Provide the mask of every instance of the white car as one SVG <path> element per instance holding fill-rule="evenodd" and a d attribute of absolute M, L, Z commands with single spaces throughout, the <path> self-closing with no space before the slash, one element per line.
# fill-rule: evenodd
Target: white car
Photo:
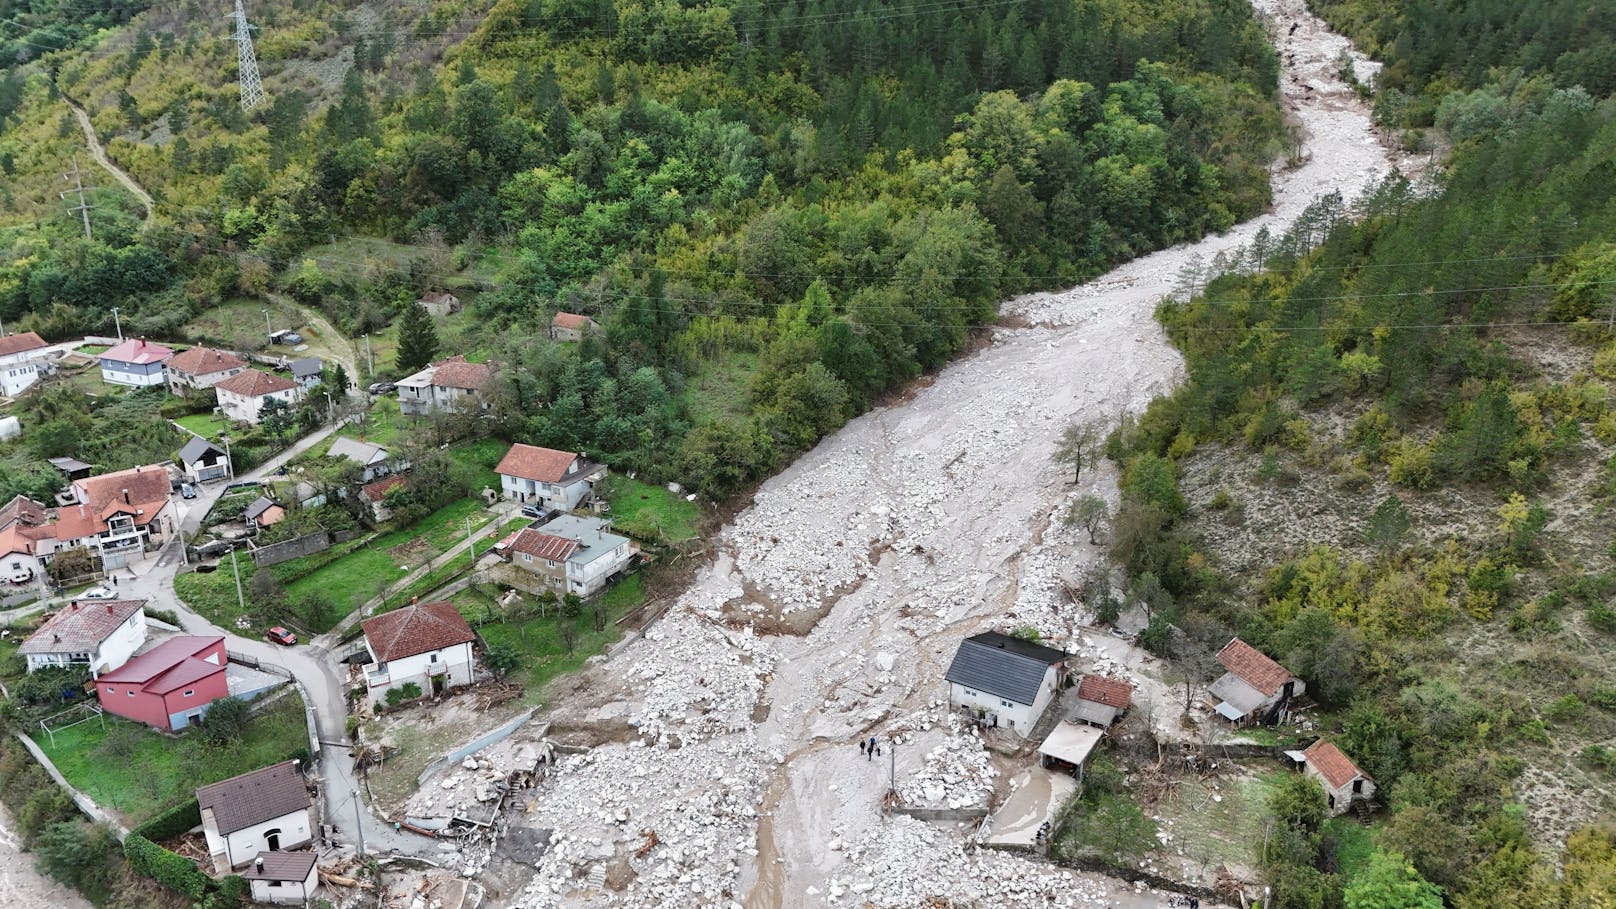
<path fill-rule="evenodd" d="M 10 573 L 9 580 L 11 584 L 20 585 L 28 583 L 34 579 L 34 573 L 28 569 L 19 569 Z"/>
<path fill-rule="evenodd" d="M 76 599 L 116 599 L 118 595 L 114 590 L 103 586 L 91 588 L 77 595 Z"/>

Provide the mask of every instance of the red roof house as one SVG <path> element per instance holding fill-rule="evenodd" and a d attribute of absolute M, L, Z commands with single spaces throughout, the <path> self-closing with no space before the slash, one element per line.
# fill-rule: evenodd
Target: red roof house
<path fill-rule="evenodd" d="M 247 368 L 247 363 L 232 353 L 199 346 L 189 349 L 175 356 L 166 363 L 167 381 L 172 393 L 183 395 L 190 389 L 210 387 L 238 374 Z"/>
<path fill-rule="evenodd" d="M 1077 693 L 1078 705 L 1076 711 L 1076 719 L 1107 729 L 1130 705 L 1134 687 L 1127 681 L 1099 676 L 1094 674 L 1086 674 L 1081 677 Z"/>
<path fill-rule="evenodd" d="M 446 601 L 428 604 L 415 604 L 364 620 L 362 626 L 371 661 L 363 670 L 372 702 L 383 703 L 388 690 L 414 682 L 425 693 L 435 693 L 449 686 L 469 684 L 472 678 L 472 645 L 477 636 L 452 603 Z"/>
<path fill-rule="evenodd" d="M 500 475 L 502 496 L 524 503 L 542 502 L 547 508 L 564 511 L 574 509 L 591 491 L 594 484 L 606 476 L 606 466 L 587 461 L 579 454 L 518 443 L 512 446 L 496 467 L 496 473 Z"/>
<path fill-rule="evenodd" d="M 1375 781 L 1361 770 L 1335 744 L 1320 738 L 1300 754 L 1305 774 L 1319 781 L 1326 794 L 1331 814 L 1338 814 L 1347 810 L 1353 801 L 1372 799 L 1376 788 Z M 1288 752 L 1293 757 L 1297 756 L 1295 752 Z"/>
<path fill-rule="evenodd" d="M 6 358 L 30 353 L 50 346 L 35 332 L 12 334 L 0 337 L 0 362 L 6 362 Z"/>
<path fill-rule="evenodd" d="M 550 334 L 553 339 L 561 341 L 580 341 L 585 334 L 598 330 L 598 324 L 589 316 L 565 312 L 559 312 L 553 317 Z"/>
<path fill-rule="evenodd" d="M 179 636 L 168 640 L 96 679 L 96 689 L 103 709 L 168 732 L 180 730 L 203 719 L 211 702 L 229 695 L 226 673 L 227 658 L 223 637 Z"/>
<path fill-rule="evenodd" d="M 164 365 L 174 354 L 173 350 L 165 346 L 148 342 L 142 339 L 129 339 L 101 353 L 99 359 L 104 383 L 141 387 L 163 385 L 165 381 Z"/>
<path fill-rule="evenodd" d="M 60 546 L 96 546 L 107 561 L 113 553 L 135 552 L 147 537 L 162 535 L 166 529 L 161 518 L 171 516 L 172 478 L 167 468 L 159 465 L 147 465 L 73 481 L 70 488 L 77 504 L 65 505 L 58 510 L 54 536 Z"/>
<path fill-rule="evenodd" d="M 407 484 L 406 476 L 402 474 L 394 474 L 361 486 L 360 497 L 369 507 L 376 521 L 385 521 L 391 517 L 391 510 L 384 504 L 387 493 L 395 489 L 404 488 Z"/>
<path fill-rule="evenodd" d="M 1228 671 L 1208 688 L 1214 708 L 1219 714 L 1237 724 L 1267 719 L 1290 698 L 1303 693 L 1306 684 L 1280 664 L 1239 638 L 1233 638 L 1217 655 L 1218 660 Z"/>

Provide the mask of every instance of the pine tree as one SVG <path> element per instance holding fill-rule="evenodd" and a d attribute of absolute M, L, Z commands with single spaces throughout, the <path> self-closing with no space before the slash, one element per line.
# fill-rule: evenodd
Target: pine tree
<path fill-rule="evenodd" d="M 401 373 L 407 374 L 415 372 L 429 364 L 438 351 L 438 337 L 430 316 L 424 308 L 412 303 L 406 307 L 399 324 L 397 359 L 397 367 Z"/>

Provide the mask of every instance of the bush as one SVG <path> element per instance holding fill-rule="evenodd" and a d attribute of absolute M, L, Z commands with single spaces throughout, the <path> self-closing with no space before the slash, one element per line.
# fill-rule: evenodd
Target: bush
<path fill-rule="evenodd" d="M 202 728 L 204 738 L 210 743 L 216 746 L 228 745 L 240 740 L 251 718 L 249 705 L 238 698 L 231 696 L 214 701 L 209 707 L 203 719 Z"/>
<path fill-rule="evenodd" d="M 160 811 L 132 830 L 133 834 L 138 834 L 154 841 L 166 840 L 180 835 L 198 826 L 201 822 L 198 803 L 195 798 L 188 798 L 183 801 Z"/>
<path fill-rule="evenodd" d="M 157 609 L 147 606 L 144 611 L 147 617 L 156 619 L 176 627 L 182 627 L 180 619 L 177 613 L 171 610 Z"/>
<path fill-rule="evenodd" d="M 40 868 L 52 878 L 78 890 L 95 903 L 103 903 L 111 893 L 111 868 L 107 860 L 118 845 L 115 836 L 105 827 L 80 821 L 67 821 L 53 824 L 42 833 L 34 847 Z"/>
<path fill-rule="evenodd" d="M 123 849 L 125 857 L 135 870 L 194 900 L 200 900 L 207 891 L 210 880 L 198 867 L 195 862 L 162 848 L 143 836 L 132 833 L 124 840 Z"/>

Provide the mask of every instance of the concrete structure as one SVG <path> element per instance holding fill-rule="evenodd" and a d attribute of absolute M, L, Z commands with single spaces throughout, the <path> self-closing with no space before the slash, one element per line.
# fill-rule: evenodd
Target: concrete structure
<path fill-rule="evenodd" d="M 255 425 L 261 420 L 265 403 L 276 400 L 288 407 L 294 406 L 302 397 L 303 389 L 291 380 L 254 369 L 248 369 L 215 386 L 220 409 L 229 419 Z"/>
<path fill-rule="evenodd" d="M 602 519 L 566 515 L 555 519 L 539 528 L 523 528 L 509 537 L 502 547 L 502 553 L 510 558 L 512 564 L 539 577 L 545 586 L 559 594 L 571 593 L 580 596 L 590 596 L 600 591 L 618 574 L 630 566 L 639 552 L 639 545 L 628 538 L 610 533 L 610 522 Z"/>
<path fill-rule="evenodd" d="M 324 368 L 323 361 L 316 357 L 306 357 L 293 360 L 287 366 L 292 375 L 292 381 L 305 390 L 321 382 Z"/>
<path fill-rule="evenodd" d="M 27 332 L 0 337 L 0 394 L 10 397 L 20 394 L 39 380 L 49 346 L 37 333 Z"/>
<path fill-rule="evenodd" d="M 0 510 L 0 582 L 22 583 L 39 578 L 43 575 L 56 549 L 55 527 L 47 523 L 48 517 L 45 508 L 40 502 L 18 495 Z"/>
<path fill-rule="evenodd" d="M 230 463 L 226 450 L 199 436 L 194 436 L 179 451 L 179 460 L 183 473 L 193 484 L 226 479 L 231 475 Z"/>
<path fill-rule="evenodd" d="M 472 642 L 477 638 L 469 625 L 450 602 L 415 604 L 364 620 L 362 626 L 370 661 L 362 670 L 369 698 L 374 704 L 385 704 L 387 690 L 413 682 L 427 695 L 444 688 L 471 683 L 473 665 Z"/>
<path fill-rule="evenodd" d="M 1218 654 L 1218 660 L 1228 671 L 1208 687 L 1209 703 L 1218 714 L 1238 725 L 1248 725 L 1259 722 L 1268 725 L 1281 721 L 1290 699 L 1304 692 L 1305 684 L 1282 666 L 1239 638 L 1233 638 Z"/>
<path fill-rule="evenodd" d="M 226 667 L 227 661 L 223 637 L 178 636 L 170 639 L 96 679 L 96 687 L 102 709 L 168 732 L 181 730 L 203 719 L 212 702 L 229 695 Z"/>
<path fill-rule="evenodd" d="M 407 469 L 408 463 L 396 466 L 387 449 L 381 446 L 343 436 L 339 436 L 332 444 L 327 453 L 328 458 L 345 458 L 361 465 L 362 470 L 360 482 L 368 483 L 391 474 L 398 470 Z"/>
<path fill-rule="evenodd" d="M 169 389 L 173 394 L 184 396 L 195 390 L 212 387 L 244 371 L 247 367 L 246 362 L 232 353 L 199 346 L 191 348 L 172 357 L 164 366 L 166 381 Z"/>
<path fill-rule="evenodd" d="M 317 872 L 317 854 L 311 851 L 297 852 L 267 851 L 258 853 L 254 858 L 251 866 L 244 870 L 241 876 L 249 882 L 252 901 L 262 903 L 285 905 L 306 905 L 319 887 Z"/>
<path fill-rule="evenodd" d="M 501 479 L 501 489 L 503 497 L 523 503 L 542 503 L 547 509 L 570 511 L 592 492 L 594 484 L 604 479 L 608 472 L 606 466 L 588 461 L 578 454 L 518 443 L 513 445 L 495 468 Z"/>
<path fill-rule="evenodd" d="M 997 632 L 986 632 L 964 639 L 944 677 L 950 684 L 950 706 L 973 712 L 993 725 L 1007 727 L 1022 738 L 1028 736 L 1065 680 L 1067 653 Z"/>
<path fill-rule="evenodd" d="M 385 503 L 387 493 L 406 486 L 406 477 L 401 474 L 395 474 L 366 484 L 361 487 L 359 495 L 370 511 L 374 520 L 378 522 L 389 520 L 392 515 L 391 510 Z"/>
<path fill-rule="evenodd" d="M 581 341 L 586 334 L 591 334 L 599 330 L 598 324 L 588 316 L 564 312 L 558 312 L 553 318 L 549 333 L 553 340 L 567 342 Z"/>
<path fill-rule="evenodd" d="M 22 425 L 18 417 L 13 415 L 0 416 L 0 441 L 10 441 L 21 437 L 23 432 Z"/>
<path fill-rule="evenodd" d="M 1318 781 L 1325 793 L 1331 815 L 1338 815 L 1350 809 L 1354 801 L 1372 799 L 1376 790 L 1376 782 L 1361 770 L 1334 744 L 1320 738 L 1302 752 L 1287 751 L 1288 755 L 1302 764 L 1304 774 Z"/>
<path fill-rule="evenodd" d="M 1077 703 L 1072 720 L 1090 724 L 1103 729 L 1109 728 L 1130 706 L 1134 686 L 1125 680 L 1108 678 L 1092 674 L 1085 674 L 1080 678 L 1077 694 Z"/>
<path fill-rule="evenodd" d="M 170 471 L 162 465 L 147 465 L 116 472 L 75 480 L 63 495 L 69 502 L 58 509 L 55 527 L 57 549 L 81 547 L 95 549 L 105 568 L 121 567 L 143 550 L 148 541 L 159 540 L 173 528 L 175 522 Z"/>
<path fill-rule="evenodd" d="M 262 853 L 298 848 L 312 842 L 316 826 L 312 800 L 297 760 L 288 760 L 199 788 L 196 792 L 209 851 L 216 874 L 225 874 L 252 863 Z"/>
<path fill-rule="evenodd" d="M 175 355 L 171 348 L 138 339 L 130 339 L 113 347 L 98 356 L 104 383 L 136 387 L 146 387 L 164 385 L 166 381 L 165 364 Z"/>
<path fill-rule="evenodd" d="M 464 357 L 458 355 L 430 365 L 397 383 L 401 414 L 414 416 L 439 411 L 481 407 L 481 393 L 493 374 L 489 365 L 466 362 Z"/>
<path fill-rule="evenodd" d="M 122 667 L 148 639 L 144 610 L 145 600 L 88 600 L 72 602 L 52 616 L 22 643 L 18 650 L 25 658 L 29 672 L 52 666 L 87 665 L 93 678 Z"/>
<path fill-rule="evenodd" d="M 1102 730 L 1093 726 L 1069 721 L 1061 721 L 1038 747 L 1042 765 L 1047 769 L 1068 773 L 1081 780 L 1086 762 L 1104 734 Z"/>
<path fill-rule="evenodd" d="M 434 317 L 441 318 L 461 311 L 462 307 L 461 301 L 455 295 L 445 292 L 429 292 L 420 297 L 416 303 Z"/>

